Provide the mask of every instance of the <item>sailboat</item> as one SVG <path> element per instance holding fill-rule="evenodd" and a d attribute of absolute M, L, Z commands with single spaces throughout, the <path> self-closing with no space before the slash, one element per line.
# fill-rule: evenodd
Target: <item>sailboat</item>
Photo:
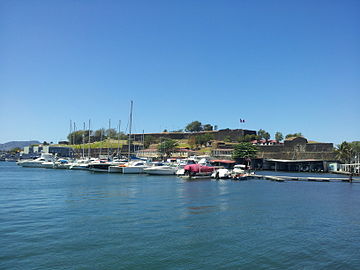
<path fill-rule="evenodd" d="M 131 161 L 131 146 L 132 126 L 132 121 L 133 105 L 133 101 L 131 101 L 130 106 L 129 124 L 128 145 L 128 162 L 123 164 L 121 164 L 114 166 L 109 166 L 108 171 L 108 172 L 115 173 L 133 174 L 134 173 L 144 173 L 143 169 L 148 167 L 146 163 L 146 162 L 139 160 L 135 161 Z"/>

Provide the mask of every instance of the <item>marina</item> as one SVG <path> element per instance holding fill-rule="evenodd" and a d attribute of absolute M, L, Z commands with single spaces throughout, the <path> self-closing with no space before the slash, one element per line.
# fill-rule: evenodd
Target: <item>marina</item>
<path fill-rule="evenodd" d="M 90 173 L 82 170 L 67 170 L 19 167 L 13 162 L 0 162 L 0 213 L 4 220 L 0 224 L 0 233 L 4 244 L 1 248 L 0 269 L 7 269 L 141 269 L 151 265 L 151 269 L 196 269 L 200 264 L 202 269 L 235 269 L 244 264 L 249 269 L 284 269 L 297 269 L 299 265 L 312 269 L 320 264 L 328 269 L 356 269 L 360 263 L 358 246 L 360 231 L 360 209 L 352 206 L 360 204 L 360 185 L 351 185 L 338 182 L 328 183 L 289 181 L 282 183 L 254 179 L 247 181 L 211 180 L 188 181 L 178 177 L 137 174 Z M 299 177 L 306 177 L 302 172 Z"/>

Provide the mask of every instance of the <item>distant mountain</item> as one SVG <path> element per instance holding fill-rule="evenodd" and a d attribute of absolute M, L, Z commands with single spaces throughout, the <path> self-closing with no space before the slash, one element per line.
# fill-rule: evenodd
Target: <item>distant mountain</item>
<path fill-rule="evenodd" d="M 40 144 L 40 142 L 38 141 L 33 140 L 31 141 L 12 141 L 2 144 L 0 144 L 0 151 L 7 151 L 17 147 L 22 148 L 26 146 L 28 146 L 34 144 Z"/>

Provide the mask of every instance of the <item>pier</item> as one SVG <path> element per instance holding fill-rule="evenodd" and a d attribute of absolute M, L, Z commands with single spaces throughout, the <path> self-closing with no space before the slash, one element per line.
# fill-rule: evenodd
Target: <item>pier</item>
<path fill-rule="evenodd" d="M 251 176 L 255 178 L 260 179 L 274 181 L 278 182 L 293 181 L 302 181 L 323 182 L 345 182 L 360 183 L 360 178 L 355 178 L 346 177 L 348 178 L 340 177 L 333 177 L 335 178 L 329 177 L 307 177 L 287 176 L 282 176 L 262 175 L 255 175 L 257 174 Z"/>

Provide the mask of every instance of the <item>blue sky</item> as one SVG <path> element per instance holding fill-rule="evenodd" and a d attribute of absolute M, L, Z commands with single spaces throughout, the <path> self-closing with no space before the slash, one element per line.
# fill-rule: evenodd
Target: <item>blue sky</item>
<path fill-rule="evenodd" d="M 284 134 L 302 132 L 307 138 L 318 141 L 339 143 L 344 140 L 360 140 L 360 1 L 279 1 L 244 1 L 175 0 L 171 1 L 34 1 L 0 1 L 0 142 L 35 139 L 55 142 L 67 137 L 70 119 L 76 122 L 78 127 L 91 117 L 94 128 L 107 127 L 110 118 L 114 126 L 121 119 L 123 130 L 128 122 L 130 100 L 134 100 L 134 132 L 156 132 L 183 128 L 188 123 L 195 120 L 225 128 L 265 129 L 273 135 L 278 130 Z M 240 126 L 239 118 L 247 120 Z"/>

